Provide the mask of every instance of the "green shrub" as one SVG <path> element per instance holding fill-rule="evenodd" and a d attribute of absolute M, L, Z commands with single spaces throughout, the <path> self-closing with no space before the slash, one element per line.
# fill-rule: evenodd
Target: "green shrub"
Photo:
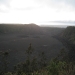
<path fill-rule="evenodd" d="M 6 73 L 3 75 L 14 75 L 10 72 Z"/>

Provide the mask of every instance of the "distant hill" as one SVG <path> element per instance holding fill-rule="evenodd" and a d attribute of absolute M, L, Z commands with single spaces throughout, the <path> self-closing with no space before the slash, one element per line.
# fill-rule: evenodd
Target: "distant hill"
<path fill-rule="evenodd" d="M 0 34 L 7 34 L 14 33 L 18 33 L 31 34 L 42 34 L 43 33 L 42 29 L 37 25 L 35 24 L 0 24 Z"/>
<path fill-rule="evenodd" d="M 59 34 L 61 31 L 65 29 L 65 28 L 49 27 L 42 27 L 32 23 L 30 24 L 0 24 L 0 34 L 17 34 L 15 33 L 19 34 L 32 35 L 39 35 L 44 34 L 53 35 L 51 36 Z"/>

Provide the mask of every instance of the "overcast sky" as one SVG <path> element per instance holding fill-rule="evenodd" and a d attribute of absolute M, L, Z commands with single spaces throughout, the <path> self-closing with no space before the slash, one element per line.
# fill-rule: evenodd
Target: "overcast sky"
<path fill-rule="evenodd" d="M 58 24 L 56 25 L 61 24 L 65 24 L 74 25 L 75 23 L 75 0 L 0 0 L 0 23 L 29 23 L 44 24 L 49 24 L 47 25 L 52 24 Z"/>

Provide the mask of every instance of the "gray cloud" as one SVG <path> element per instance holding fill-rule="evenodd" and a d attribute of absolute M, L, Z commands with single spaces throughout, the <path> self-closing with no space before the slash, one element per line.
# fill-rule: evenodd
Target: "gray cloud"
<path fill-rule="evenodd" d="M 75 8 L 75 0 L 52 0 L 58 2 L 63 2 L 68 5 L 73 6 L 71 7 Z"/>
<path fill-rule="evenodd" d="M 0 0 L 0 5 L 3 4 L 7 6 L 9 6 L 9 4 L 11 0 Z"/>
<path fill-rule="evenodd" d="M 34 1 L 38 4 L 42 5 L 43 4 L 49 7 L 50 6 L 51 8 L 51 6 L 59 8 L 62 8 L 58 5 L 63 2 L 64 3 L 68 5 L 71 5 L 74 9 L 75 7 L 75 0 L 31 0 Z M 0 5 L 3 4 L 7 7 L 9 8 L 10 6 L 10 1 L 12 0 L 0 0 Z M 26 10 L 29 9 L 27 10 L 35 9 L 35 6 L 34 8 L 32 7 L 27 8 L 29 7 L 21 9 L 17 9 L 19 10 Z M 17 0 L 15 0 L 15 1 L 16 1 Z"/>
<path fill-rule="evenodd" d="M 0 7 L 3 5 L 4 6 L 7 8 L 10 8 L 10 4 L 9 4 L 11 0 L 0 0 Z M 7 10 L 3 10 L 1 7 L 0 10 L 0 12 L 4 13 L 9 12 Z"/>
<path fill-rule="evenodd" d="M 25 8 L 13 8 L 16 10 L 23 10 L 21 11 L 26 10 L 33 10 L 39 8 L 37 7 L 27 7 Z"/>
<path fill-rule="evenodd" d="M 52 2 L 52 5 L 56 5 L 55 6 L 59 4 L 57 3 L 63 2 L 74 7 L 75 7 L 75 0 L 33 0 L 36 2 L 41 4 L 45 4 L 49 6 L 50 6 Z M 3 5 L 9 6 L 9 4 L 11 0 L 0 0 L 0 4 L 5 4 Z"/>
<path fill-rule="evenodd" d="M 75 7 L 75 0 L 35 0 L 40 3 L 44 3 L 49 6 L 52 4 L 54 6 L 55 6 L 63 2 L 64 3 L 68 5 L 70 5 L 74 7 Z"/>
<path fill-rule="evenodd" d="M 75 21 L 49 21 L 46 23 L 57 23 L 68 24 L 75 24 Z"/>

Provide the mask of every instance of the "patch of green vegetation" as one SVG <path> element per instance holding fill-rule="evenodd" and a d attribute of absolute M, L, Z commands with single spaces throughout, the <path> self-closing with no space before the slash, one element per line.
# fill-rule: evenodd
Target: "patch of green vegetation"
<path fill-rule="evenodd" d="M 0 71 L 0 75 L 75 75 L 75 63 L 74 62 L 70 62 L 63 59 L 66 55 L 63 48 L 62 50 L 61 50 L 58 56 L 51 60 L 49 61 L 51 62 L 46 62 L 46 60 L 45 53 L 43 52 L 39 54 L 40 58 L 40 60 L 36 60 L 38 59 L 34 57 L 31 59 L 32 54 L 34 51 L 34 50 L 31 44 L 30 44 L 28 48 L 25 53 L 27 56 L 26 60 L 24 60 L 26 61 L 18 64 L 14 67 L 14 71 L 11 71 L 7 70 L 9 71 L 6 70 Z M 6 52 L 0 52 L 2 56 L 3 55 L 6 59 L 8 57 L 6 56 L 10 56 L 8 54 L 10 53 Z M 6 66 L 5 64 L 5 67 L 6 68 L 9 68 L 7 67 Z M 4 60 L 6 60 L 5 58 Z"/>
<path fill-rule="evenodd" d="M 70 26 L 66 28 L 63 33 L 62 37 L 66 38 L 67 40 L 73 43 L 75 42 L 75 26 Z"/>

